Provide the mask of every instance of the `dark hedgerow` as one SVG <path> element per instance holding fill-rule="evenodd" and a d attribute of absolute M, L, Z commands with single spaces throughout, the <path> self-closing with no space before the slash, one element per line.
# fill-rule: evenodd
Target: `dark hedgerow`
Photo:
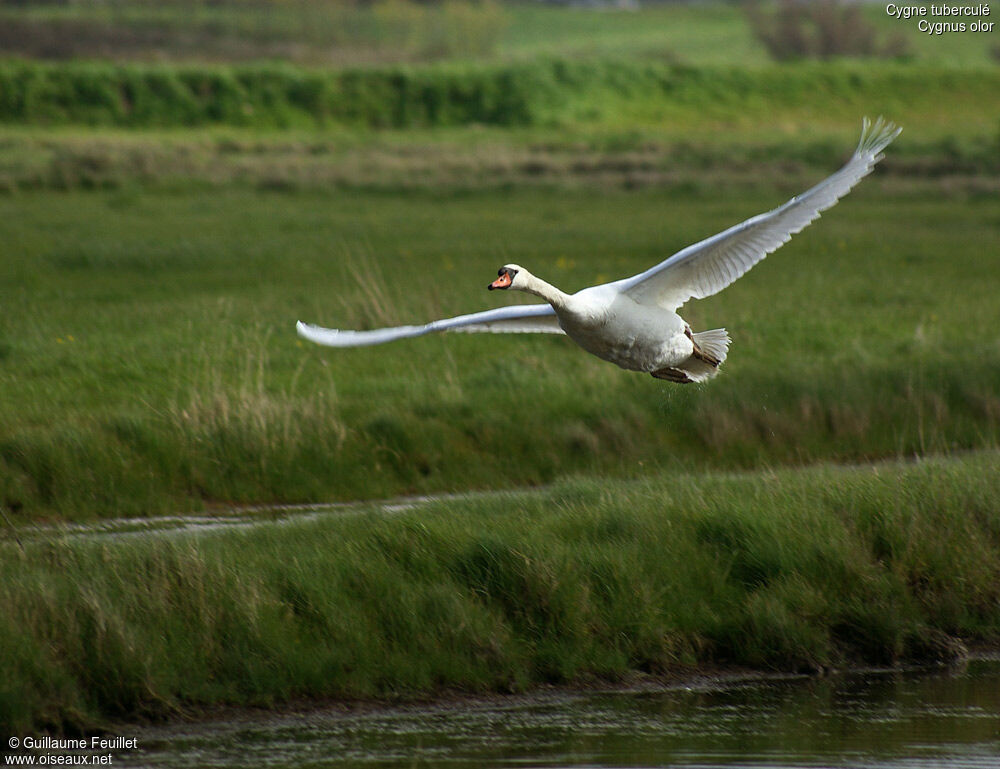
<path fill-rule="evenodd" d="M 0 63 L 0 123 L 43 125 L 96 125 L 130 127 L 158 127 L 220 125 L 254 127 L 319 126 L 333 124 L 377 128 L 439 127 L 477 124 L 507 126 L 548 125 L 618 116 L 623 106 L 662 115 L 676 108 L 746 111 L 766 103 L 770 109 L 796 105 L 813 94 L 822 94 L 827 103 L 863 104 L 874 100 L 888 108 L 926 99 L 937 90 L 973 90 L 987 98 L 1000 86 L 1000 72 L 980 71 L 974 81 L 946 71 L 891 64 L 866 69 L 860 64 L 778 66 L 753 72 L 732 68 L 695 68 L 664 63 L 609 60 L 581 62 L 552 59 L 509 65 L 457 65 L 321 71 L 278 64 L 239 66 L 111 65 L 85 62 L 47 63 L 12 61 Z"/>
<path fill-rule="evenodd" d="M 472 124 L 522 125 L 537 121 L 538 114 L 531 101 L 541 101 L 531 67 L 491 69 L 404 68 L 323 72 L 276 65 L 245 67 L 181 67 L 74 63 L 56 64 L 9 62 L 0 65 L 0 122 L 27 124 L 70 124 L 145 127 L 216 125 L 275 127 L 336 123 L 381 128 Z"/>

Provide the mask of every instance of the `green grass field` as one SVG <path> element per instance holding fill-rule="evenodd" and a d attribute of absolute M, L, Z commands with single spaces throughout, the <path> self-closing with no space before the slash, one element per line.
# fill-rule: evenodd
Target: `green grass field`
<path fill-rule="evenodd" d="M 747 473 L 647 474 L 642 481 L 622 482 L 601 478 L 565 480 L 544 491 L 429 504 L 389 517 L 372 513 L 193 535 L 27 541 L 24 554 L 11 543 L 0 544 L 0 658 L 0 725 L 13 734 L 99 728 L 115 721 L 197 715 L 203 708 L 226 704 L 274 707 L 301 698 L 411 698 L 451 692 L 519 691 L 541 683 L 627 680 L 638 672 L 660 676 L 707 664 L 734 664 L 805 671 L 857 662 L 952 659 L 959 647 L 954 638 L 994 642 L 1000 634 L 1000 525 L 996 451 L 950 459 L 849 469 L 834 467 Z"/>
<path fill-rule="evenodd" d="M 263 192 L 250 189 L 26 193 L 0 199 L 5 235 L 2 398 L 9 405 L 0 452 L 2 495 L 18 518 L 138 515 L 230 502 L 347 499 L 424 491 L 531 485 L 580 471 L 632 475 L 651 467 L 739 466 L 869 458 L 995 446 L 1000 415 L 1000 351 L 991 330 L 998 323 L 996 203 L 992 196 L 892 193 L 875 178 L 725 293 L 685 309 L 694 328 L 729 327 L 735 342 L 723 376 L 705 387 L 679 388 L 626 372 L 584 354 L 564 338 L 439 336 L 374 348 L 338 352 L 307 345 L 294 336 L 295 319 L 348 328 L 419 322 L 512 301 L 483 289 L 500 263 L 520 262 L 569 290 L 640 271 L 682 246 L 784 201 L 786 194 L 772 190 L 522 190 L 445 194 Z"/>
<path fill-rule="evenodd" d="M 965 642 L 1000 641 L 1000 474 L 1000 275 L 1000 77 L 988 37 L 920 36 L 873 4 L 864 11 L 881 33 L 911 36 L 903 60 L 770 63 L 738 6 L 655 6 L 630 14 L 516 4 L 497 6 L 311 3 L 228 3 L 0 5 L 0 48 L 30 57 L 0 61 L 0 624 L 0 732 L 99 730 L 112 722 L 189 715 L 219 704 L 275 706 L 306 697 L 411 697 L 661 675 L 709 663 L 810 670 L 829 665 L 952 657 Z M 297 339 L 295 320 L 354 329 L 422 322 L 526 299 L 484 290 L 502 263 L 518 262 L 567 291 L 634 274 L 689 244 L 778 205 L 831 173 L 851 154 L 862 116 L 882 114 L 905 127 L 878 169 L 847 198 L 723 293 L 682 309 L 695 330 L 727 326 L 734 342 L 721 376 L 704 386 L 677 386 L 614 368 L 558 337 L 437 335 L 369 349 L 331 351 Z M 64 524 L 271 503 L 315 503 L 470 490 L 513 492 L 431 504 L 399 515 L 361 514 L 206 533 L 74 538 Z"/>

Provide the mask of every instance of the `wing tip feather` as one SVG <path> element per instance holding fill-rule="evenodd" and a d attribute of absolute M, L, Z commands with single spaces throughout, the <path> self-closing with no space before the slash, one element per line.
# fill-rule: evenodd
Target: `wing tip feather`
<path fill-rule="evenodd" d="M 296 331 L 297 335 L 311 341 L 321 332 L 337 334 L 342 332 L 338 329 L 332 329 L 306 323 L 300 320 L 296 321 Z"/>
<path fill-rule="evenodd" d="M 881 152 L 903 131 L 901 127 L 879 115 L 874 122 L 868 116 L 863 117 L 861 134 L 855 154 L 856 157 L 864 157 L 873 165 L 883 158 Z"/>

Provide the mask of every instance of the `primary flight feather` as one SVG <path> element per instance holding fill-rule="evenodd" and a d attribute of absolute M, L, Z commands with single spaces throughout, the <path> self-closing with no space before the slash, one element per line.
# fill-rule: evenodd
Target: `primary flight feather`
<path fill-rule="evenodd" d="M 690 299 L 706 298 L 724 289 L 830 208 L 874 168 L 885 148 L 902 130 L 880 118 L 873 124 L 865 118 L 859 143 L 852 157 L 839 171 L 776 209 L 757 216 L 680 251 L 636 276 L 566 294 L 515 264 L 504 265 L 488 288 L 523 290 L 541 297 L 547 303 L 506 307 L 434 321 L 428 324 L 361 331 L 331 329 L 297 322 L 299 336 L 319 344 L 338 348 L 373 345 L 438 331 L 512 333 L 565 333 L 584 349 L 623 368 L 650 373 L 655 377 L 681 383 L 704 381 L 716 375 L 727 354 L 730 340 L 724 328 L 695 333 L 675 311 Z"/>

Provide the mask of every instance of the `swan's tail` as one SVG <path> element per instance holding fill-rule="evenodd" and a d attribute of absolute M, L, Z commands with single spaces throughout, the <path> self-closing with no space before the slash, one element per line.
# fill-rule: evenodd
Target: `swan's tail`
<path fill-rule="evenodd" d="M 698 382 L 706 381 L 717 375 L 719 367 L 726 358 L 731 341 L 725 329 L 716 329 L 692 334 L 692 340 L 695 346 L 695 353 L 677 367 L 688 375 L 691 381 Z"/>

